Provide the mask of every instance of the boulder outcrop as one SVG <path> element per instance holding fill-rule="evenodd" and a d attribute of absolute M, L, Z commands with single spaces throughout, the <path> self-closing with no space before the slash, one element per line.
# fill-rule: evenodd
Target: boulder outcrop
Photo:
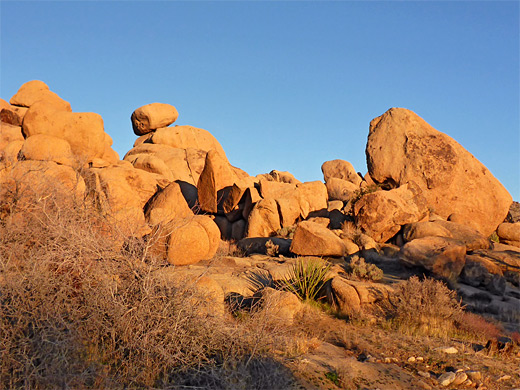
<path fill-rule="evenodd" d="M 363 231 L 378 242 L 384 242 L 391 238 L 400 230 L 402 225 L 420 221 L 427 215 L 427 204 L 421 190 L 415 183 L 411 182 L 400 187 L 389 191 L 378 191 L 366 194 L 357 201 L 354 206 L 354 213 L 357 226 Z"/>
<path fill-rule="evenodd" d="M 393 108 L 371 121 L 366 150 L 367 163 L 370 176 L 374 181 L 390 188 L 395 188 L 412 181 L 417 183 L 430 207 L 439 215 L 446 219 L 453 214 L 458 214 L 458 222 L 473 223 L 483 235 L 489 236 L 505 218 L 512 202 L 511 196 L 503 186 L 479 161 L 452 138 L 436 130 L 412 111 L 401 108 Z"/>
<path fill-rule="evenodd" d="M 451 238 L 439 237 L 426 237 L 416 239 L 405 244 L 401 249 L 400 258 L 404 263 L 416 266 L 421 266 L 436 275 L 451 281 L 455 281 L 460 274 L 465 264 L 466 250 L 466 246 L 460 241 Z"/>

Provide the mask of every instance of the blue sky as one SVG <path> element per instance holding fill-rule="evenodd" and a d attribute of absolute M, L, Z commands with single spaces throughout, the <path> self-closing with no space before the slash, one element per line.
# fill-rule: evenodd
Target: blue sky
<path fill-rule="evenodd" d="M 366 173 L 365 148 L 370 120 L 392 107 L 404 107 L 414 111 L 437 129 L 450 135 L 480 160 L 507 188 L 515 200 L 520 200 L 519 2 L 477 1 L 283 2 L 66 1 L 2 1 L 0 5 L 1 19 L 0 97 L 8 100 L 24 82 L 38 78 L 71 104 L 74 111 L 88 111 L 102 114 L 107 132 L 114 138 L 114 149 L 123 157 L 135 140 L 130 121 L 131 111 L 145 104 L 159 102 L 174 104 L 180 113 L 176 124 L 201 127 L 211 132 L 222 144 L 231 163 L 254 175 L 275 169 L 289 171 L 302 181 L 323 180 L 320 168 L 324 161 L 338 158 L 350 161 L 359 172 Z"/>

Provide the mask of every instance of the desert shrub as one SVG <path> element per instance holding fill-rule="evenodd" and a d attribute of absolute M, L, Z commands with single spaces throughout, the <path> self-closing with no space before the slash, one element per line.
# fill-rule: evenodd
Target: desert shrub
<path fill-rule="evenodd" d="M 421 280 L 415 276 L 401 283 L 396 287 L 395 292 L 391 298 L 393 305 L 391 312 L 391 317 L 394 324 L 400 329 L 408 333 L 416 333 L 446 337 L 454 330 L 455 322 L 460 316 L 463 311 L 462 305 L 457 299 L 456 293 L 448 288 L 443 282 L 428 278 Z"/>
<path fill-rule="evenodd" d="M 489 236 L 489 240 L 495 243 L 499 243 L 500 241 L 497 233 L 496 231 L 494 232 Z"/>
<path fill-rule="evenodd" d="M 300 259 L 293 265 L 285 279 L 282 282 L 282 288 L 295 294 L 302 300 L 316 300 L 320 291 L 328 279 L 327 275 L 331 265 L 325 263 L 322 259 L 316 258 L 308 258 L 306 259 Z"/>
<path fill-rule="evenodd" d="M 374 264 L 366 263 L 363 257 L 356 255 L 352 255 L 350 260 L 346 267 L 346 270 L 350 277 L 358 279 L 374 281 L 378 281 L 382 279 L 383 275 L 383 271 Z"/>
<path fill-rule="evenodd" d="M 266 254 L 269 256 L 274 257 L 278 256 L 279 252 L 279 245 L 274 244 L 272 240 L 268 240 L 265 245 L 266 249 Z"/>
<path fill-rule="evenodd" d="M 284 388 L 291 379 L 272 351 L 274 343 L 279 343 L 278 332 L 266 325 L 267 318 L 256 315 L 240 323 L 214 313 L 212 303 L 187 283 L 174 286 L 159 275 L 164 263 L 150 255 L 146 249 L 151 243 L 136 239 L 128 241 L 110 220 L 85 203 L 71 203 L 66 194 L 55 191 L 43 197 L 34 197 L 32 203 L 26 199 L 24 209 L 9 207 L 0 222 L 0 388 L 16 389 L 81 388 L 182 388 L 202 383 L 202 387 L 225 388 Z M 0 197 L 0 204 L 11 201 Z"/>
<path fill-rule="evenodd" d="M 504 333 L 498 326 L 479 315 L 474 313 L 464 311 L 456 318 L 455 323 L 457 330 L 465 335 L 470 337 L 473 340 L 478 340 L 482 342 L 486 342 L 490 339 L 495 339 L 502 336 Z"/>
<path fill-rule="evenodd" d="M 276 232 L 276 236 L 291 239 L 295 236 L 294 235 L 296 228 L 297 224 L 294 224 L 294 225 L 283 227 L 277 230 Z"/>

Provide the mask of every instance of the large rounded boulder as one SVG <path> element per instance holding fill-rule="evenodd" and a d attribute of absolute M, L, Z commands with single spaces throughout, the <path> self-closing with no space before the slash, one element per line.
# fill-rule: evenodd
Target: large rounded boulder
<path fill-rule="evenodd" d="M 412 111 L 402 108 L 392 108 L 382 115 L 372 120 L 366 148 L 367 163 L 370 176 L 374 181 L 390 188 L 395 188 L 410 181 L 417 183 L 422 190 L 430 208 L 437 214 L 445 218 L 473 226 L 486 236 L 490 235 L 505 218 L 512 202 L 512 197 L 499 181 L 494 177 L 486 167 L 452 138 L 436 130 Z"/>

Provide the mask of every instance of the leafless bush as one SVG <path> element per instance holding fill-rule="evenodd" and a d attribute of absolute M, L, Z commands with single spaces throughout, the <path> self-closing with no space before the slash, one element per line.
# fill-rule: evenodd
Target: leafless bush
<path fill-rule="evenodd" d="M 265 313 L 253 316 L 243 324 L 211 311 L 211 301 L 204 298 L 189 283 L 173 286 L 157 275 L 164 263 L 148 254 L 146 250 L 150 243 L 135 239 L 129 242 L 112 221 L 79 199 L 71 200 L 71 194 L 55 190 L 42 197 L 26 198 L 24 209 L 7 206 L 0 222 L 0 388 L 184 388 L 189 385 L 206 388 L 285 388 L 292 379 L 271 352 L 277 339 L 275 329 L 271 329 Z M 0 198 L 1 206 L 13 201 L 12 197 Z"/>
<path fill-rule="evenodd" d="M 463 311 L 460 301 L 457 300 L 456 293 L 448 288 L 443 282 L 428 278 L 421 281 L 415 276 L 398 285 L 392 298 L 393 306 L 391 313 L 392 318 L 399 328 L 407 333 L 417 333 L 437 336 L 446 337 L 454 330 L 455 322 L 460 316 Z"/>

